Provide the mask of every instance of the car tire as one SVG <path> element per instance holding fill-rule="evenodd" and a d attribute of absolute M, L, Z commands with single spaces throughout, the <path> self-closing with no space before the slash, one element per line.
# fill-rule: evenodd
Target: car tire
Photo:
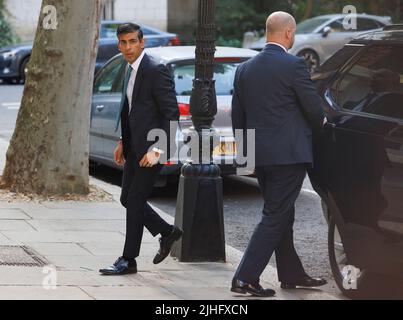
<path fill-rule="evenodd" d="M 314 73 L 319 67 L 320 63 L 320 60 L 318 55 L 315 51 L 311 50 L 303 50 L 296 55 L 305 59 L 307 65 L 310 72 L 310 73 Z"/>
<path fill-rule="evenodd" d="M 31 57 L 26 57 L 21 64 L 20 69 L 20 80 L 22 83 L 26 83 L 25 82 L 27 71 L 27 67 L 29 62 L 29 58 Z"/>
<path fill-rule="evenodd" d="M 398 297 L 402 298 L 401 285 L 401 279 L 400 281 L 393 277 L 389 277 L 385 275 L 378 274 L 364 270 L 360 270 L 356 273 L 357 277 L 356 288 L 345 288 L 344 283 L 343 268 L 347 266 L 347 270 L 353 271 L 354 266 L 349 266 L 349 262 L 344 250 L 344 246 L 334 217 L 330 214 L 329 221 L 328 243 L 329 259 L 331 270 L 337 285 L 341 292 L 346 296 L 353 299 L 394 299 Z"/>

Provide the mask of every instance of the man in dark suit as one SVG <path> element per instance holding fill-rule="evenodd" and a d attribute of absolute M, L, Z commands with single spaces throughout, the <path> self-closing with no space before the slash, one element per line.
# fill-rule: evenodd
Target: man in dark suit
<path fill-rule="evenodd" d="M 306 274 L 294 247 L 293 238 L 294 208 L 296 200 L 301 190 L 307 167 L 313 163 L 312 146 L 312 130 L 321 130 L 325 120 L 321 105 L 321 101 L 311 80 L 305 60 L 286 53 L 294 44 L 296 24 L 292 16 L 284 12 L 275 12 L 267 19 L 267 44 L 261 53 L 240 66 L 236 72 L 232 108 L 233 129 L 255 129 L 255 157 L 256 173 L 261 191 L 264 198 L 264 206 L 262 219 L 255 230 L 233 279 L 231 290 L 234 292 L 266 297 L 275 295 L 275 290 L 262 288 L 258 281 L 274 251 L 276 256 L 278 275 L 282 288 L 293 288 L 297 286 L 312 287 L 324 285 L 326 280 L 311 278 Z"/>
<path fill-rule="evenodd" d="M 153 261 L 156 265 L 164 260 L 168 255 L 174 242 L 182 236 L 182 230 L 165 222 L 151 207 L 147 202 L 162 166 L 160 162 L 161 155 L 170 151 L 169 143 L 165 150 L 153 148 L 155 141 L 146 141 L 150 130 L 161 129 L 167 134 L 169 141 L 170 121 L 178 122 L 179 114 L 174 83 L 168 71 L 164 65 L 160 65 L 151 60 L 144 51 L 144 45 L 143 32 L 139 26 L 131 23 L 120 25 L 116 33 L 119 39 L 119 49 L 128 64 L 126 68 L 122 97 L 121 108 L 117 125 L 121 120 L 122 136 L 114 153 L 115 163 L 124 167 L 121 198 L 122 205 L 127 209 L 126 238 L 123 254 L 112 266 L 99 270 L 103 275 L 119 275 L 137 272 L 136 259 L 139 255 L 144 225 L 154 237 L 161 233 L 159 250 Z"/>

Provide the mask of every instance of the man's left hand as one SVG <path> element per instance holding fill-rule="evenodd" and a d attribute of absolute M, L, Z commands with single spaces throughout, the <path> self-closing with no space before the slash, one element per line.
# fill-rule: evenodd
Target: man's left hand
<path fill-rule="evenodd" d="M 139 163 L 140 167 L 148 167 L 150 168 L 158 164 L 161 154 L 159 152 L 151 151 L 144 155 L 140 162 Z"/>

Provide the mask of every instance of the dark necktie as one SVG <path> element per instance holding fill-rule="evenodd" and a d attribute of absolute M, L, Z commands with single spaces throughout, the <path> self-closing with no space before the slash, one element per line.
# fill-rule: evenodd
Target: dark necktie
<path fill-rule="evenodd" d="M 133 69 L 131 65 L 128 65 L 128 69 L 125 76 L 122 94 L 120 106 L 116 121 L 115 133 L 117 131 L 120 123 L 121 115 L 122 110 L 125 102 L 127 89 L 128 85 Z"/>

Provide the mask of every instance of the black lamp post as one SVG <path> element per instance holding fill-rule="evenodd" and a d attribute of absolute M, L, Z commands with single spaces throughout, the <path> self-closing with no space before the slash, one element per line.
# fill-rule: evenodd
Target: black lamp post
<path fill-rule="evenodd" d="M 179 184 L 175 224 L 184 230 L 183 237 L 173 246 L 172 255 L 183 262 L 202 261 L 225 261 L 225 242 L 223 216 L 222 181 L 219 166 L 212 163 L 212 153 L 217 136 L 212 126 L 214 118 L 217 113 L 217 105 L 215 89 L 215 81 L 213 80 L 214 68 L 215 38 L 215 0 L 198 0 L 198 22 L 196 40 L 196 57 L 195 76 L 190 104 L 190 110 L 194 127 L 191 134 L 191 140 L 200 142 L 197 156 L 192 155 L 192 161 L 183 165 Z"/>

